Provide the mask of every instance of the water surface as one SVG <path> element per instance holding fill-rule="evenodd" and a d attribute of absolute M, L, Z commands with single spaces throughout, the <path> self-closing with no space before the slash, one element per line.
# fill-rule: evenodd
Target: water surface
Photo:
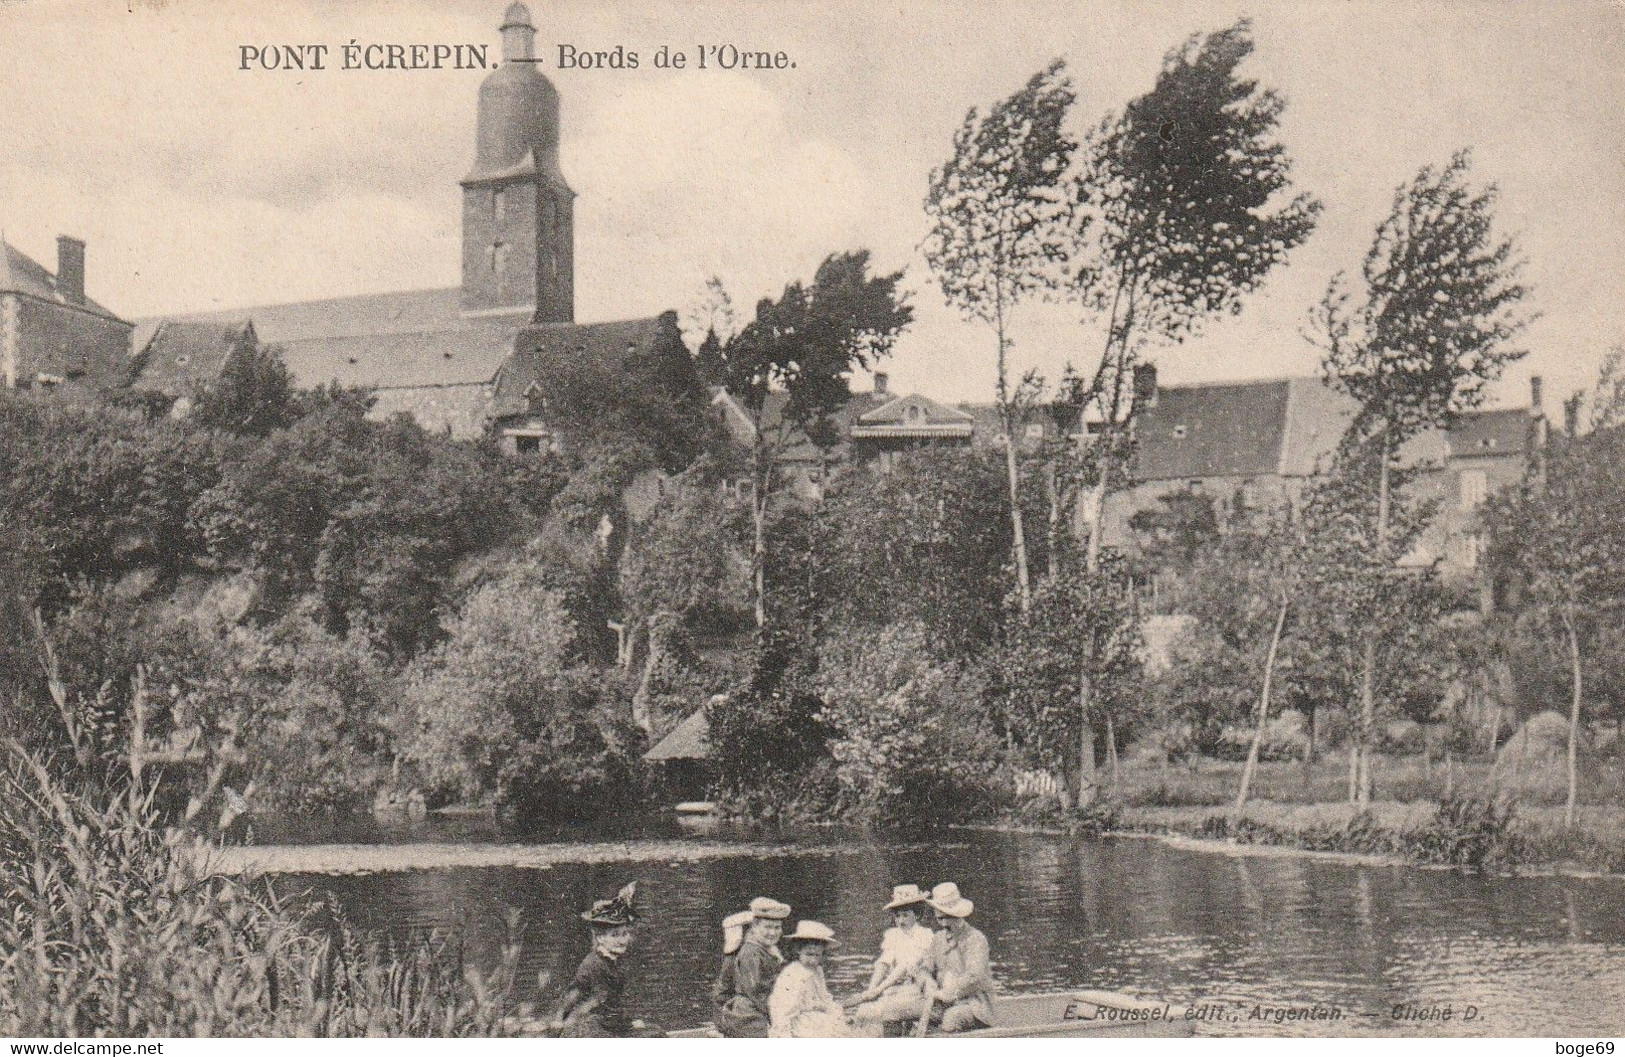
<path fill-rule="evenodd" d="M 544 1000 L 551 1002 L 588 947 L 577 911 L 637 878 L 647 912 L 632 961 L 635 1012 L 669 1027 L 691 1027 L 709 1018 L 708 988 L 717 968 L 720 917 L 761 893 L 792 903 L 796 915 L 829 923 L 844 942 L 828 969 L 837 996 L 862 986 L 887 918 L 882 908 L 891 885 L 955 880 L 977 905 L 973 921 L 989 935 L 1000 988 L 1010 992 L 1102 988 L 1200 1006 L 1210 1018 L 1197 1023 L 1201 1033 L 1227 1035 L 1367 1034 L 1576 1036 L 1625 1034 L 1625 878 L 1491 878 L 1439 870 L 1335 862 L 1294 856 L 1240 857 L 1132 839 L 1093 840 L 1046 835 L 955 832 L 917 840 L 817 837 L 791 854 L 621 863 L 560 864 L 542 870 L 500 867 L 415 870 L 358 876 L 282 875 L 278 887 L 333 897 L 354 925 L 402 936 L 431 928 L 461 929 L 476 958 L 495 958 L 510 908 L 524 916 L 524 975 L 549 974 Z M 1296 1010 L 1340 1019 L 1286 1020 Z"/>

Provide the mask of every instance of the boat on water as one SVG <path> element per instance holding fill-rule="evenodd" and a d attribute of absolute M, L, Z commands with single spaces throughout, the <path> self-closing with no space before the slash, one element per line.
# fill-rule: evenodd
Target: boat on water
<path fill-rule="evenodd" d="M 1063 993 L 1003 996 L 994 1000 L 996 1026 L 953 1034 L 954 1038 L 1012 1038 L 1085 1036 L 1101 1038 L 1136 1037 L 1187 1037 L 1194 1034 L 1194 1021 L 1188 1019 L 1183 1005 L 1145 1000 L 1107 991 L 1087 990 Z M 670 1038 L 708 1038 L 721 1037 L 710 1024 L 698 1028 L 667 1033 Z"/>

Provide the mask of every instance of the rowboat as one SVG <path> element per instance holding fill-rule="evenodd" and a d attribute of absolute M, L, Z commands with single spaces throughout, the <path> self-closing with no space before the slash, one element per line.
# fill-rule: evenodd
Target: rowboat
<path fill-rule="evenodd" d="M 1194 1034 L 1194 1020 L 1187 1019 L 1185 1006 L 1144 1000 L 1108 991 L 1087 990 L 1074 992 L 1007 996 L 994 999 L 995 1027 L 956 1033 L 953 1038 L 1011 1038 L 1084 1036 L 1100 1038 L 1137 1037 L 1187 1037 Z M 668 1032 L 668 1038 L 720 1038 L 714 1027 L 708 1024 L 696 1029 Z"/>

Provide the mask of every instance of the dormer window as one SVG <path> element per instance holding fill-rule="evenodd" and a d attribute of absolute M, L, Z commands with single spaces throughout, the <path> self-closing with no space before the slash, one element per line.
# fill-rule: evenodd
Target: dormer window
<path fill-rule="evenodd" d="M 906 411 L 906 417 L 908 422 L 913 423 L 918 421 L 920 417 L 920 408 L 916 405 L 910 405 Z"/>

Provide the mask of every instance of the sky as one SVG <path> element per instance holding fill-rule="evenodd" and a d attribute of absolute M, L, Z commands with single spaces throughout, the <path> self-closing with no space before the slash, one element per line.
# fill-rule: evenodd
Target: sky
<path fill-rule="evenodd" d="M 965 112 L 1005 97 L 1054 56 L 1065 58 L 1079 97 L 1071 121 L 1079 133 L 1152 86 L 1163 55 L 1191 34 L 1252 18 L 1257 48 L 1243 71 L 1286 97 L 1279 134 L 1293 161 L 1294 183 L 1325 203 L 1317 231 L 1235 316 L 1152 356 L 1168 383 L 1313 374 L 1318 353 L 1303 335 L 1305 315 L 1335 271 L 1356 268 L 1399 183 L 1460 147 L 1474 148 L 1474 179 L 1499 185 L 1498 223 L 1524 250 L 1536 319 L 1523 337 L 1531 355 L 1509 369 L 1493 401 L 1524 406 L 1530 374 L 1544 375 L 1549 405 L 1593 381 L 1603 354 L 1625 338 L 1625 10 L 1620 0 L 1291 0 L 1094 0 L 1070 3 L 927 0 L 532 0 L 539 56 L 563 98 L 562 165 L 576 193 L 576 311 L 580 322 L 645 316 L 695 305 L 708 275 L 720 276 L 743 316 L 833 252 L 868 247 L 878 268 L 904 271 L 917 319 L 885 365 L 893 388 L 955 401 L 992 399 L 994 336 L 947 306 L 917 248 L 929 225 L 922 207 L 930 170 L 945 161 Z M 504 0 L 240 3 L 230 0 L 0 0 L 0 232 L 51 269 L 59 232 L 88 241 L 88 293 L 126 318 L 458 284 L 461 177 L 471 168 L 478 70 L 337 70 L 346 43 L 488 43 L 494 61 Z M 1073 303 L 1023 304 L 1015 315 L 1013 367 L 1057 376 L 1065 363 L 1093 364 L 1102 328 Z M 655 49 L 722 45 L 787 53 L 793 70 L 655 69 Z M 239 70 L 241 45 L 327 43 L 325 71 Z M 638 51 L 639 69 L 557 70 L 557 45 Z"/>

